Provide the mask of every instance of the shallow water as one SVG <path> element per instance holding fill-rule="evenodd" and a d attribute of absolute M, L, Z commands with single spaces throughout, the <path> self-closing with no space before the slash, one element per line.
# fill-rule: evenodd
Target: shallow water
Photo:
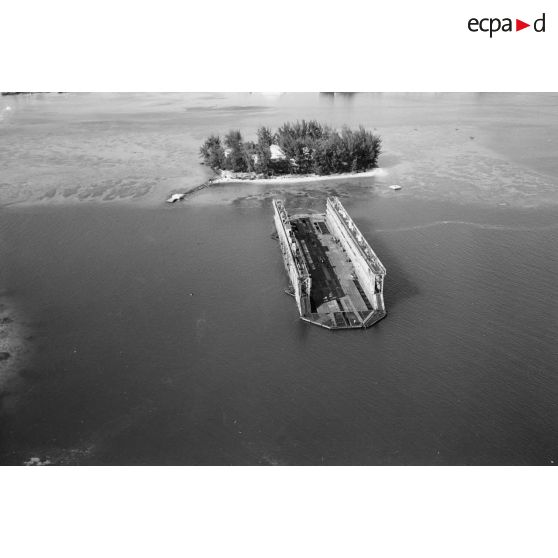
<path fill-rule="evenodd" d="M 317 118 L 334 126 L 361 124 L 377 131 L 383 138 L 383 154 L 379 161 L 386 173 L 379 185 L 401 183 L 407 196 L 463 202 L 503 203 L 534 207 L 557 201 L 558 96 L 554 94 L 385 94 L 336 95 L 297 94 L 276 95 L 220 94 L 97 94 L 41 95 L 0 98 L 0 205 L 38 201 L 58 203 L 98 200 L 131 200 L 137 203 L 158 203 L 170 192 L 187 190 L 202 183 L 209 174 L 198 162 L 199 145 L 209 133 L 224 133 L 231 128 L 239 128 L 249 138 L 260 125 L 276 127 L 286 120 Z"/>
<path fill-rule="evenodd" d="M 558 458 L 557 298 L 554 294 L 557 276 L 558 211 L 540 184 L 556 185 L 552 161 L 513 157 L 514 139 L 499 151 L 483 146 L 499 188 L 462 187 L 468 167 L 449 158 L 447 192 L 434 197 L 443 168 L 439 160 L 424 194 L 411 178 L 426 177 L 426 167 L 402 154 L 412 143 L 391 143 L 385 155 L 389 177 L 283 186 L 229 184 L 201 192 L 182 204 L 163 205 L 166 187 L 157 182 L 139 197 L 96 203 L 61 193 L 67 180 L 88 180 L 77 166 L 58 176 L 57 194 L 44 199 L 25 163 L 26 120 L 67 137 L 66 119 L 74 119 L 75 107 L 60 117 L 55 103 L 81 103 L 92 112 L 91 97 L 46 99 L 51 111 L 39 116 L 38 99 L 23 100 L 19 120 L 8 123 L 13 145 L 24 156 L 20 164 L 2 159 L 14 179 L 29 184 L 29 194 L 6 194 L 0 214 L 0 298 L 20 349 L 17 360 L 2 362 L 0 463 L 19 464 L 35 457 L 61 464 L 550 464 Z M 387 318 L 371 330 L 333 333 L 299 322 L 293 300 L 284 294 L 286 278 L 273 232 L 271 197 L 281 194 L 289 209 L 322 209 L 327 195 L 337 193 L 387 268 L 386 291 Z M 98 127 L 137 130 L 137 119 L 149 118 L 152 137 L 163 141 L 180 102 L 198 119 L 200 134 L 234 123 L 242 129 L 255 126 L 262 114 L 312 116 L 322 112 L 334 119 L 381 119 L 386 127 L 400 128 L 404 118 L 438 132 L 455 126 L 455 114 L 476 112 L 474 127 L 486 129 L 486 141 L 501 132 L 490 112 L 520 103 L 514 95 L 492 102 L 490 111 L 476 97 L 386 96 L 339 101 L 340 115 L 328 97 L 263 99 L 257 108 L 245 108 L 237 97 L 196 98 L 186 103 L 181 96 L 116 98 L 109 95 Z M 541 126 L 538 105 L 555 109 L 547 96 L 523 97 L 524 113 L 515 109 L 522 126 Z M 516 192 L 497 172 L 498 165 L 539 177 L 534 197 L 529 183 Z M 98 173 L 130 173 L 121 161 L 110 169 L 100 162 Z M 71 164 L 62 156 L 49 166 L 54 184 L 59 167 Z M 405 189 L 395 193 L 385 188 L 395 176 Z M 551 119 L 545 137 L 554 139 Z M 393 153 L 402 145 L 399 163 Z M 49 150 L 41 164 L 48 165 Z"/>

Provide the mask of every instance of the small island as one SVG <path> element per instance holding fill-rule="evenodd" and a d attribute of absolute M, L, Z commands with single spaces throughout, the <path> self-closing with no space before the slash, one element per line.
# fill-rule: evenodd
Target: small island
<path fill-rule="evenodd" d="M 200 156 L 205 164 L 220 174 L 221 178 L 228 180 L 246 180 L 276 178 L 282 177 L 321 176 L 366 172 L 377 167 L 377 161 L 381 151 L 381 138 L 361 126 L 355 131 L 346 126 L 338 130 L 313 120 L 292 122 L 285 123 L 274 132 L 270 128 L 263 126 L 258 129 L 256 142 L 244 140 L 239 130 L 231 130 L 222 138 L 218 135 L 210 135 L 200 148 Z"/>

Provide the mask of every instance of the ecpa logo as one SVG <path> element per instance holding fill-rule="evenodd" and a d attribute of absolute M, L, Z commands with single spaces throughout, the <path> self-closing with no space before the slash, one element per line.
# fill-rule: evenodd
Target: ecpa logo
<path fill-rule="evenodd" d="M 471 18 L 468 22 L 468 29 L 472 32 L 488 32 L 491 39 L 495 32 L 514 32 L 512 18 L 484 18 L 480 19 L 476 18 Z M 545 13 L 543 13 L 541 17 L 535 20 L 532 26 L 535 32 L 545 32 Z M 515 19 L 515 31 L 520 31 L 529 27 L 532 25 L 519 19 Z"/>

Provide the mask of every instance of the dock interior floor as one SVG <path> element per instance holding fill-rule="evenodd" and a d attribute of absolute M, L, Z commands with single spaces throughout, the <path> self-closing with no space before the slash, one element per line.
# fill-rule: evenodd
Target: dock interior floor
<path fill-rule="evenodd" d="M 374 310 L 359 282 L 352 264 L 341 244 L 329 231 L 323 214 L 292 216 L 293 231 L 300 243 L 312 278 L 311 297 L 311 315 L 307 319 L 325 327 L 342 328 L 363 327 L 365 321 L 371 322 L 370 317 Z"/>

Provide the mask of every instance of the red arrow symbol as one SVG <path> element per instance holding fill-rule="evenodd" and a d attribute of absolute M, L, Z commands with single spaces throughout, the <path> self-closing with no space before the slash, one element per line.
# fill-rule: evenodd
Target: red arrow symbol
<path fill-rule="evenodd" d="M 519 31 L 528 27 L 530 27 L 530 24 L 523 22 L 522 20 L 516 19 L 516 31 Z"/>

